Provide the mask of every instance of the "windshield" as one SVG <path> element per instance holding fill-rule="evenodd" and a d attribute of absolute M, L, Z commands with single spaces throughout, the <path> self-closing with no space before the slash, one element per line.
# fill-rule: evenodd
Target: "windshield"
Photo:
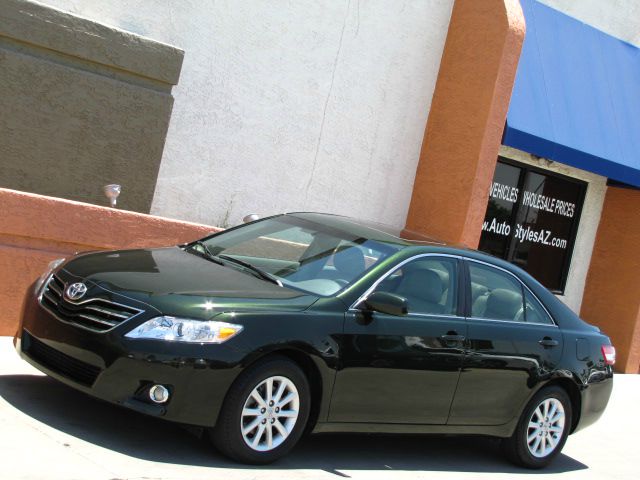
<path fill-rule="evenodd" d="M 399 246 L 363 238 L 347 231 L 336 229 L 322 224 L 291 216 L 281 216 L 267 219 L 218 234 L 210 238 L 191 244 L 193 248 L 212 256 L 232 257 L 240 261 L 245 262 L 280 281 L 283 285 L 321 296 L 329 296 L 349 285 L 380 261 L 397 251 Z"/>

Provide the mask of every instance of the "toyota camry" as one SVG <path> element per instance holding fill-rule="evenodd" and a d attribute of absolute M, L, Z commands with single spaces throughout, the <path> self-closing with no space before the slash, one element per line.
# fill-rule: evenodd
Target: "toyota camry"
<path fill-rule="evenodd" d="M 508 458 L 524 467 L 541 468 L 559 454 L 570 434 L 596 421 L 607 405 L 612 387 L 615 351 L 610 341 L 597 327 L 587 324 L 526 272 L 505 261 L 468 249 L 447 245 L 406 231 L 328 214 L 296 213 L 264 218 L 182 245 L 159 248 L 86 253 L 55 261 L 27 293 L 15 346 L 22 357 L 44 373 L 88 394 L 150 416 L 205 428 L 217 450 L 238 461 L 257 464 L 272 462 L 289 452 L 305 432 L 357 432 L 475 434 L 500 437 Z"/>

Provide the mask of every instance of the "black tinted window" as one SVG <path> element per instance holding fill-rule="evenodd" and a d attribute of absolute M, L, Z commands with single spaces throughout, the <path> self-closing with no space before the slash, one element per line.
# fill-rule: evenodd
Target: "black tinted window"
<path fill-rule="evenodd" d="M 490 189 L 488 205 L 478 249 L 509 261 L 521 267 L 554 292 L 560 292 L 564 290 L 586 188 L 586 183 L 571 178 L 510 161 L 500 157 L 495 170 L 493 182 Z"/>

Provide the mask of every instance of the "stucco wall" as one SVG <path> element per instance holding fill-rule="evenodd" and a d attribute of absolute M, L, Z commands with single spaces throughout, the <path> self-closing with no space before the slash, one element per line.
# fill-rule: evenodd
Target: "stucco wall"
<path fill-rule="evenodd" d="M 0 187 L 10 188 L 100 204 L 107 204 L 103 191 L 104 184 L 117 183 L 124 187 L 118 204 L 123 208 L 145 212 L 150 210 L 172 106 L 171 87 L 178 81 L 183 52 L 175 48 L 35 3 L 23 0 L 0 0 Z"/>
<path fill-rule="evenodd" d="M 538 0 L 538 1 L 605 32 L 635 45 L 640 45 L 640 2 L 636 0 Z"/>
<path fill-rule="evenodd" d="M 406 224 L 407 229 L 427 234 L 451 243 L 477 248 L 486 209 L 491 181 L 494 172 L 525 32 L 525 20 L 518 0 L 460 0 L 455 3 L 453 10 L 431 109 L 426 127 Z"/>
<path fill-rule="evenodd" d="M 28 286 L 44 272 L 48 263 L 53 259 L 68 256 L 78 251 L 164 246 L 187 242 L 204 236 L 218 229 L 204 225 L 183 222 L 83 203 L 0 188 L 0 203 L 2 210 L 0 217 L 0 314 L 0 335 L 13 335 L 17 326 L 21 304 Z"/>
<path fill-rule="evenodd" d="M 640 246 L 640 190 L 610 187 L 607 191 L 591 264 L 587 280 L 581 314 L 584 319 L 600 327 L 610 338 L 617 351 L 616 371 L 628 373 L 640 373 L 640 277 L 638 273 L 640 269 L 640 257 L 638 253 Z"/>
<path fill-rule="evenodd" d="M 175 102 L 152 209 L 155 214 L 224 226 L 237 223 L 242 216 L 253 211 L 262 214 L 298 210 L 320 210 L 374 219 L 399 226 L 404 225 L 424 130 L 454 0 L 356 0 L 276 2 L 261 0 L 244 2 L 201 0 L 173 2 L 142 0 L 42 0 L 48 4 L 185 49 L 185 58 L 179 86 L 174 89 Z"/>

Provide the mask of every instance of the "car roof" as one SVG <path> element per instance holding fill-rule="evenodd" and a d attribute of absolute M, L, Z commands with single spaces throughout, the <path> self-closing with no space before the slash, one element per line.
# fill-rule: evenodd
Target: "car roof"
<path fill-rule="evenodd" d="M 416 246 L 420 245 L 437 246 L 464 247 L 457 245 L 453 245 L 426 235 L 410 230 L 371 221 L 363 220 L 340 215 L 314 212 L 294 212 L 285 214 L 310 221 L 323 224 L 335 228 L 349 232 L 362 237 L 377 241 L 409 246 Z"/>

